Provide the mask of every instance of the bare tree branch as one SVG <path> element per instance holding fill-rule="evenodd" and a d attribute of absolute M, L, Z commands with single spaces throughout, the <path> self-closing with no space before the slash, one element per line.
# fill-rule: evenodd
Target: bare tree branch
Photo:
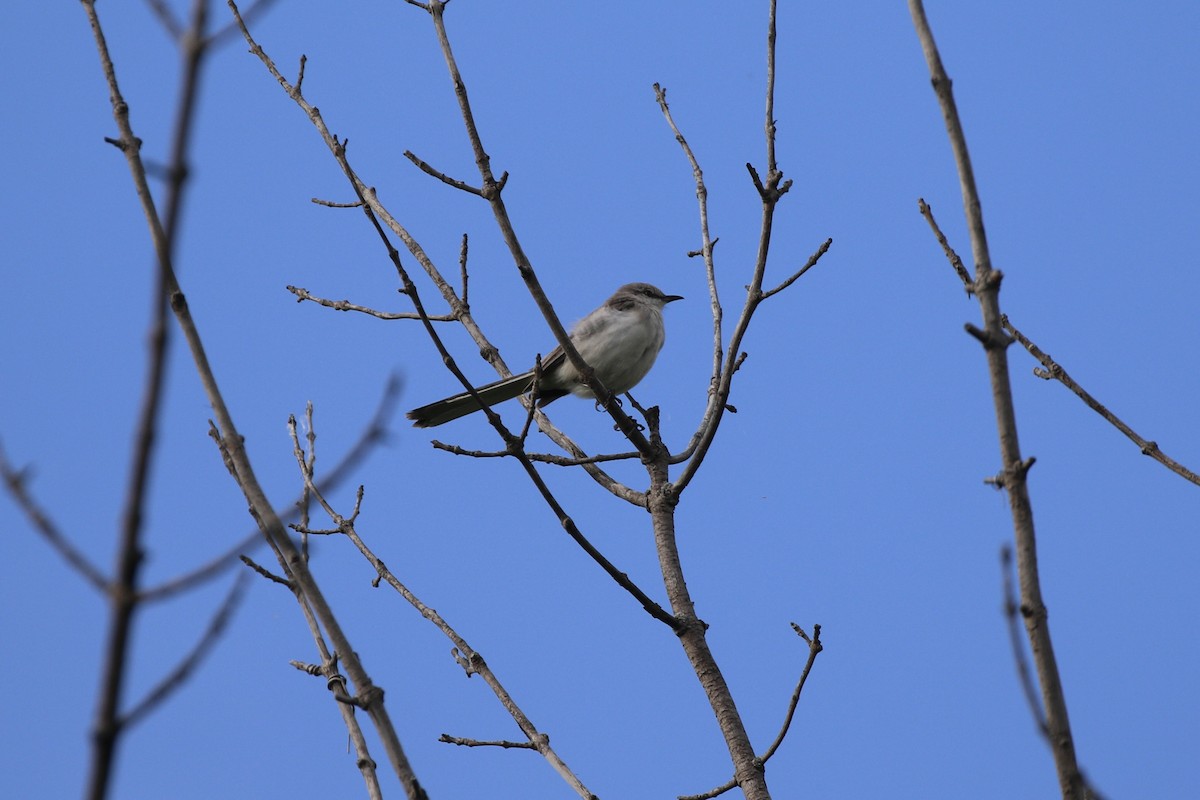
<path fill-rule="evenodd" d="M 343 482 L 375 446 L 386 440 L 388 422 L 393 416 L 400 393 L 401 381 L 393 374 L 386 383 L 375 412 L 352 447 L 345 453 L 334 467 L 326 472 L 319 485 L 323 492 L 328 492 Z M 256 529 L 224 552 L 195 569 L 140 592 L 140 599 L 147 602 L 160 601 L 201 584 L 219 575 L 243 558 L 242 554 L 263 544 L 262 532 Z M 275 511 L 282 521 L 290 521 L 298 516 L 303 503 L 303 493 L 294 503 Z"/>
<path fill-rule="evenodd" d="M 347 209 L 358 208 L 362 206 L 362 201 L 344 202 L 339 202 L 312 197 L 309 202 L 319 205 L 332 208 L 343 208 Z"/>
<path fill-rule="evenodd" d="M 147 4 L 151 10 L 158 18 L 160 23 L 171 37 L 177 41 L 183 37 L 184 31 L 181 23 L 175 17 L 174 13 L 164 0 L 146 0 Z"/>
<path fill-rule="evenodd" d="M 94 800 L 107 796 L 118 742 L 124 727 L 119 717 L 135 609 L 138 603 L 138 587 L 142 553 L 143 517 L 165 378 L 169 334 L 167 307 L 170 279 L 170 263 L 188 170 L 187 159 L 202 63 L 206 54 L 207 0 L 193 0 L 190 27 L 181 36 L 168 10 L 151 3 L 167 28 L 176 38 L 185 59 L 169 167 L 166 209 L 161 222 L 155 214 L 157 269 L 153 286 L 147 374 L 139 418 L 135 428 L 133 457 L 124 501 L 116 562 L 109 599 L 110 615 L 92 738 L 93 748 L 88 792 Z M 115 73 L 92 0 L 83 0 L 108 84 L 118 126 L 121 130 L 120 147 L 130 162 L 137 161 L 142 174 L 138 191 L 145 207 L 154 205 L 139 156 L 140 144 L 128 124 L 128 108 L 120 96 Z"/>
<path fill-rule="evenodd" d="M 1026 478 L 1028 468 L 1021 456 L 1007 361 L 1007 346 L 1011 341 L 1002 328 L 999 300 L 1000 273 L 993 269 L 985 233 L 981 205 L 965 137 L 952 92 L 950 80 L 940 58 L 921 0 L 909 0 L 909 7 L 942 112 L 958 170 L 962 197 L 975 265 L 974 291 L 980 302 L 984 324 L 982 340 L 988 363 L 1000 443 L 1004 486 L 1007 491 L 1013 522 L 1025 624 L 1038 674 L 1049 736 L 1063 798 L 1081 800 L 1088 794 L 1077 763 L 1064 694 L 1048 626 L 1048 613 L 1041 594 L 1033 516 Z"/>
<path fill-rule="evenodd" d="M 829 249 L 832 244 L 832 239 L 830 238 L 825 240 L 820 246 L 809 258 L 802 267 L 786 279 L 773 289 L 763 291 L 762 298 L 764 300 L 784 290 L 805 274 L 810 269 L 817 264 L 820 259 Z"/>
<path fill-rule="evenodd" d="M 1035 725 L 1047 744 L 1052 746 L 1051 736 L 1023 646 L 1021 634 L 1021 625 L 1018 615 L 1025 616 L 1026 610 L 1018 604 L 1012 580 L 1012 565 L 1013 559 L 1011 546 L 1006 545 L 1001 548 L 1001 560 L 1005 618 L 1007 622 L 1011 647 L 1021 687 Z M 1081 771 L 1080 778 L 1084 785 L 1085 796 L 1091 800 L 1103 800 L 1103 796 L 1091 786 Z"/>
<path fill-rule="evenodd" d="M 777 163 L 774 139 L 776 128 L 773 116 L 775 75 L 776 3 L 770 0 L 767 41 L 767 88 L 765 129 L 767 141 L 767 178 L 764 182 L 752 164 L 746 165 L 763 205 L 758 250 L 746 298 L 728 345 L 724 345 L 721 331 L 723 312 L 718 298 L 712 262 L 712 242 L 709 235 L 706 203 L 707 193 L 698 161 L 671 115 L 664 89 L 655 84 L 656 96 L 663 114 L 692 167 L 700 203 L 701 232 L 714 319 L 714 355 L 708 403 L 689 445 L 681 455 L 686 458 L 685 467 L 673 485 L 680 495 L 697 473 L 715 436 L 724 414 L 728 409 L 733 377 L 746 357 L 740 347 L 754 313 L 763 300 L 789 286 L 819 260 L 831 244 L 831 239 L 826 241 L 803 268 L 774 289 L 764 292 L 761 287 L 765 275 L 776 206 L 793 182 L 784 179 Z"/>
<path fill-rule="evenodd" d="M 772 744 L 760 759 L 764 765 L 776 752 L 789 731 L 803 689 L 817 656 L 824 648 L 820 640 L 821 625 L 817 624 L 813 626 L 813 634 L 811 638 L 796 623 L 791 623 L 794 630 L 809 646 L 809 654 L 789 703 L 781 729 Z M 677 800 L 709 800 L 735 788 L 737 784 L 735 777 L 722 785 L 701 794 L 681 796 Z"/>
<path fill-rule="evenodd" d="M 964 265 L 959 255 L 951 246 L 935 220 L 931 208 L 921 197 L 918 201 L 919 210 L 922 215 L 926 219 L 952 267 L 964 285 L 969 296 L 974 294 L 974 280 Z"/>
<path fill-rule="evenodd" d="M 319 305 L 340 311 L 351 311 L 361 313 L 385 320 L 421 320 L 420 315 L 413 312 L 386 312 L 355 304 L 347 300 L 330 300 L 313 295 L 304 288 L 288 285 L 286 289 L 297 297 L 297 302 L 311 301 Z M 459 319 L 453 314 L 428 317 L 432 322 L 455 322 Z M 361 202 L 353 205 L 361 207 Z"/>
<path fill-rule="evenodd" d="M 204 632 L 193 648 L 173 670 L 169 673 L 121 718 L 120 725 L 124 728 L 134 725 L 158 707 L 174 692 L 180 688 L 209 653 L 224 630 L 241 600 L 248 584 L 247 573 L 241 573 L 232 583 L 230 589 L 220 607 L 216 610 Z"/>
<path fill-rule="evenodd" d="M 8 460 L 4 450 L 0 446 L 0 474 L 10 495 L 25 514 L 34 528 L 61 557 L 98 591 L 106 594 L 109 590 L 108 578 L 81 551 L 77 549 L 32 496 L 27 486 L 27 470 L 18 469 Z"/>
<path fill-rule="evenodd" d="M 411 162 L 424 172 L 448 185 L 479 197 L 484 197 L 483 190 L 469 185 L 463 181 L 451 178 L 422 160 L 410 151 L 406 150 L 404 154 Z M 507 178 L 507 174 L 504 175 L 499 183 L 497 190 L 501 190 Z"/>
<path fill-rule="evenodd" d="M 292 578 L 342 656 L 357 693 L 379 731 L 393 766 L 410 798 L 417 800 L 423 793 L 404 754 L 382 701 L 382 692 L 373 685 L 314 579 L 272 508 L 255 475 L 239 434 L 219 389 L 198 331 L 175 273 L 168 238 L 147 181 L 145 166 L 140 156 L 140 143 L 131 126 L 128 106 L 121 93 L 93 0 L 82 0 L 91 25 L 108 87 L 121 149 L 125 156 L 144 215 L 149 225 L 157 258 L 164 277 L 171 308 L 182 331 L 218 424 L 223 445 L 251 511 L 266 536 L 292 574 Z M 102 787 L 107 784 L 107 769 L 103 780 L 92 783 Z"/>
<path fill-rule="evenodd" d="M 1045 380 L 1056 380 L 1074 393 L 1089 407 L 1121 432 L 1138 446 L 1142 454 L 1150 457 L 1189 482 L 1200 486 L 1200 476 L 1190 470 L 1161 451 L 1157 443 L 1142 437 L 1091 395 L 1070 376 L 1063 367 L 1046 354 L 1011 323 L 1007 315 L 1002 315 L 1001 322 L 1005 330 L 1012 336 L 1036 359 L 1041 363 L 1044 369 L 1034 369 L 1034 375 Z"/>
<path fill-rule="evenodd" d="M 378 575 L 375 585 L 384 580 L 425 618 L 436 626 L 454 645 L 453 656 L 468 676 L 480 675 L 528 739 L 528 743 L 493 744 L 508 747 L 527 747 L 538 751 L 578 795 L 589 800 L 595 800 L 595 796 L 589 791 L 550 745 L 548 736 L 538 730 L 520 708 L 478 652 L 473 650 L 461 636 L 432 608 L 426 605 L 398 579 L 364 542 L 353 526 L 360 510 L 363 494 L 360 487 L 353 512 L 348 518 L 338 513 L 325 498 L 316 485 L 312 469 L 312 461 L 307 460 L 297 432 L 295 417 L 288 419 L 294 455 L 306 486 L 339 531 L 347 537 L 372 566 Z M 475 740 L 458 740 L 453 743 L 466 744 Z M 441 741 L 451 741 L 452 737 L 443 734 Z"/>
<path fill-rule="evenodd" d="M 267 12 L 276 0 L 254 0 L 241 15 L 242 19 L 248 24 Z M 210 41 L 214 43 L 221 43 L 238 36 L 240 32 L 236 21 L 232 20 L 212 34 Z M 298 83 L 302 83 L 303 77 L 303 64 L 302 64 Z"/>
<path fill-rule="evenodd" d="M 599 463 L 640 458 L 642 454 L 635 452 L 629 452 L 610 454 L 605 454 L 580 458 L 570 458 L 552 454 L 534 453 L 525 452 L 524 456 L 531 461 L 565 467 L 578 466 L 590 463 Z M 515 457 L 515 454 L 507 450 L 499 451 L 486 451 L 467 448 L 434 440 L 431 443 L 434 448 L 457 455 L 479 458 L 496 458 Z"/>
<path fill-rule="evenodd" d="M 243 555 L 239 558 L 245 565 L 261 576 L 272 582 L 282 585 L 294 592 L 296 591 L 293 583 L 286 578 L 276 575 L 260 565 L 248 556 Z"/>
<path fill-rule="evenodd" d="M 537 750 L 537 745 L 532 742 L 516 742 L 505 740 L 496 740 L 486 741 L 452 736 L 444 733 L 439 736 L 438 741 L 446 743 L 469 747 L 485 747 L 490 746 L 499 747 L 505 749 L 528 749 Z"/>

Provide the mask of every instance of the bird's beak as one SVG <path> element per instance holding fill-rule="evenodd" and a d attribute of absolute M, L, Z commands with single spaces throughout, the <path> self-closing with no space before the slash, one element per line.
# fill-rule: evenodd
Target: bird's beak
<path fill-rule="evenodd" d="M 667 295 L 664 299 L 664 304 L 672 302 L 679 300 L 684 299 L 683 296 L 675 295 Z"/>

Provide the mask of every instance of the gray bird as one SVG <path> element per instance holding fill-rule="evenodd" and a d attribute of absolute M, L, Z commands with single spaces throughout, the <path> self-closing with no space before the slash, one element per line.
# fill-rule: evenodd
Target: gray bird
<path fill-rule="evenodd" d="M 615 395 L 628 392 L 650 371 L 665 340 L 662 310 L 666 304 L 683 298 L 676 295 L 666 295 L 653 285 L 638 282 L 622 286 L 598 308 L 579 321 L 569 333 L 572 343 L 606 388 Z M 535 400 L 540 408 L 569 393 L 589 399 L 595 395 L 557 345 L 542 361 L 542 369 Z M 480 410 L 480 404 L 469 393 L 461 393 L 407 412 L 407 417 L 419 428 L 434 427 Z M 534 370 L 478 387 L 476 392 L 485 405 L 490 406 L 530 392 L 534 383 Z"/>

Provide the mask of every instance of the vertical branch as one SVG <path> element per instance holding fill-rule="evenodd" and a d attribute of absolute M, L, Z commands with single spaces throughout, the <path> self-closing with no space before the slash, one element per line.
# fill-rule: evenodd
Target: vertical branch
<path fill-rule="evenodd" d="M 168 214 L 152 290 L 152 320 L 149 328 L 146 381 L 134 437 L 133 455 L 121 519 L 121 530 L 113 579 L 109 588 L 110 618 L 92 735 L 92 758 L 87 792 L 92 799 L 107 796 L 119 739 L 125 726 L 121 716 L 121 703 L 134 616 L 139 603 L 138 581 L 143 554 L 141 543 L 144 511 L 165 381 L 169 337 L 167 291 L 167 261 L 160 256 L 173 250 L 178 216 L 187 175 L 186 158 L 202 61 L 206 50 L 207 0 L 194 0 L 190 28 L 183 34 L 184 60 L 183 81 L 178 108 L 169 174 Z M 101 48 L 106 70 L 111 67 L 105 48 Z M 98 22 L 92 22 L 96 37 L 101 37 Z M 89 3 L 89 13 L 95 15 Z"/>
<path fill-rule="evenodd" d="M 734 768 L 734 779 L 748 800 L 765 800 L 770 797 L 762 764 L 757 758 L 729 687 L 707 643 L 706 636 L 707 624 L 698 618 L 685 580 L 676 539 L 674 510 L 679 498 L 668 481 L 667 459 L 658 459 L 648 464 L 651 481 L 648 500 L 656 546 L 665 587 L 677 625 L 675 632 L 711 706 L 728 749 Z M 651 416 L 651 445 L 661 448 L 656 416 Z"/>
<path fill-rule="evenodd" d="M 762 179 L 751 163 L 746 165 L 762 203 L 759 240 L 754 267 L 742 310 L 732 332 L 721 373 L 715 387 L 715 399 L 710 405 L 694 437 L 695 452 L 685 465 L 675 484 L 680 493 L 690 483 L 699 469 L 715 436 L 726 409 L 734 375 L 745 356 L 740 347 L 754 313 L 766 296 L 762 289 L 769 253 L 776 206 L 792 185 L 792 181 L 784 179 L 776 161 L 775 140 L 776 129 L 773 117 L 775 78 L 774 72 L 776 40 L 776 0 L 770 0 L 768 21 L 765 120 L 767 167 L 766 180 Z"/>
<path fill-rule="evenodd" d="M 767 163 L 768 174 L 777 172 L 777 165 L 775 147 L 774 93 L 775 77 L 776 43 L 776 0 L 771 0 L 769 4 L 768 34 L 767 43 L 765 128 Z"/>
<path fill-rule="evenodd" d="M 981 204 L 969 157 L 966 140 L 953 97 L 950 80 L 941 61 L 921 0 L 909 0 L 909 7 L 931 75 L 933 88 L 939 101 L 958 169 L 963 201 L 975 264 L 974 290 L 982 307 L 983 331 L 968 325 L 968 330 L 980 340 L 986 352 L 998 430 L 1003 472 L 998 481 L 1007 491 L 1014 528 L 1022 612 L 1040 685 L 1046 725 L 1056 765 L 1061 794 L 1065 798 L 1085 798 L 1087 793 L 1077 762 L 1064 696 L 1048 625 L 1048 614 L 1041 593 L 1032 509 L 1027 486 L 1027 471 L 1032 462 L 1021 459 L 1006 351 L 1012 340 L 1004 333 L 998 298 L 1002 274 L 992 268 L 983 223 Z"/>
<path fill-rule="evenodd" d="M 125 155 L 137 195 L 150 230 L 155 252 L 164 275 L 165 287 L 173 313 L 186 341 L 220 431 L 220 439 L 230 467 L 257 523 L 274 548 L 325 630 L 355 687 L 354 703 L 366 711 L 376 727 L 392 765 L 410 800 L 425 796 L 404 753 L 383 701 L 383 691 L 373 684 L 299 551 L 286 533 L 259 483 L 208 360 L 205 348 L 174 269 L 165 230 L 147 181 L 145 167 L 140 157 L 140 140 L 136 137 L 129 119 L 129 108 L 120 91 L 115 71 L 95 7 L 95 0 L 82 0 L 93 34 L 112 103 L 114 120 L 121 136 L 115 142 Z"/>
<path fill-rule="evenodd" d="M 708 403 L 704 416 L 705 421 L 717 413 L 717 399 L 723 371 L 724 357 L 723 321 L 724 317 L 716 280 L 714 257 L 714 246 L 716 242 L 711 235 L 708 218 L 707 189 L 698 159 L 674 120 L 666 96 L 666 89 L 656 82 L 653 87 L 658 105 L 691 167 L 696 188 L 701 236 L 701 247 L 699 251 L 689 252 L 689 256 L 701 256 L 704 262 L 710 300 L 710 308 L 713 321 L 713 351 Z M 699 442 L 700 431 L 693 435 L 693 442 Z"/>

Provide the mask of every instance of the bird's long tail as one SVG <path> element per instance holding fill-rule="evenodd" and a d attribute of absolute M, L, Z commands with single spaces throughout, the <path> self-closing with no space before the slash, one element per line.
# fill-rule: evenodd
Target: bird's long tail
<path fill-rule="evenodd" d="M 461 393 L 410 411 L 405 415 L 414 422 L 415 427 L 423 428 L 434 427 L 481 410 L 482 406 L 469 393 Z M 488 384 L 476 389 L 479 398 L 485 405 L 490 406 L 514 398 L 531 390 L 534 374 L 530 371 Z"/>

